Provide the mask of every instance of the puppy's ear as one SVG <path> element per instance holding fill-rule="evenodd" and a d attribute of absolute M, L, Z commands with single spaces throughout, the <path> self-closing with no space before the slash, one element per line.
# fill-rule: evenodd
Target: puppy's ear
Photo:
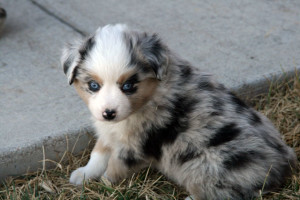
<path fill-rule="evenodd" d="M 63 68 L 63 70 L 66 75 L 68 79 L 69 84 L 71 85 L 74 81 L 76 74 L 76 69 L 78 66 L 80 54 L 79 53 L 79 44 L 70 44 L 64 48 L 63 51 L 61 59 L 61 64 Z"/>
<path fill-rule="evenodd" d="M 151 67 L 154 72 L 155 72 L 157 79 L 162 80 L 167 70 L 168 64 L 168 50 L 166 46 L 162 43 L 157 34 L 149 35 L 145 33 L 144 33 L 140 35 L 137 42 L 137 45 L 141 51 L 142 55 L 143 53 L 143 58 L 147 60 L 146 61 Z"/>
<path fill-rule="evenodd" d="M 67 75 L 68 81 L 70 85 L 73 83 L 76 76 L 76 73 L 79 66 L 86 58 L 93 47 L 95 42 L 94 41 L 94 37 L 90 37 L 85 40 L 79 40 L 75 43 L 73 44 L 69 44 L 63 51 L 63 53 L 61 59 L 61 63 L 63 67 L 64 73 Z"/>

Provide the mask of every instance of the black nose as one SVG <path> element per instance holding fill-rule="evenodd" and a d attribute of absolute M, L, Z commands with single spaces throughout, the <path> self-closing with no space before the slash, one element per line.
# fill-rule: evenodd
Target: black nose
<path fill-rule="evenodd" d="M 116 116 L 116 112 L 117 111 L 113 110 L 106 109 L 102 114 L 103 117 L 107 120 L 111 120 L 115 118 Z"/>

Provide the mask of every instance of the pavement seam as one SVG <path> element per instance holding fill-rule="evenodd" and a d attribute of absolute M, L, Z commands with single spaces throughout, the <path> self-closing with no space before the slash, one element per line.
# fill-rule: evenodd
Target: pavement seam
<path fill-rule="evenodd" d="M 82 36 L 86 36 L 87 34 L 74 26 L 66 21 L 59 17 L 49 10 L 42 5 L 41 5 L 35 1 L 34 0 L 30 0 L 30 1 L 33 5 L 37 7 L 50 16 L 54 18 L 63 24 L 69 27 Z"/>

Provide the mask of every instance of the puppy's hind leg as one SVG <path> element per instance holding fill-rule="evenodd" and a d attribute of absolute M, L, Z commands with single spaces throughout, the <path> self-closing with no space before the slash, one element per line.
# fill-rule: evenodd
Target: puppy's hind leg
<path fill-rule="evenodd" d="M 104 173 L 107 167 L 109 158 L 110 156 L 110 149 L 106 147 L 104 147 L 100 140 L 101 139 L 98 139 L 94 148 L 91 154 L 90 159 L 86 166 L 82 167 L 79 168 L 72 172 L 71 176 L 70 177 L 70 183 L 78 185 L 80 185 L 86 180 L 99 177 Z"/>

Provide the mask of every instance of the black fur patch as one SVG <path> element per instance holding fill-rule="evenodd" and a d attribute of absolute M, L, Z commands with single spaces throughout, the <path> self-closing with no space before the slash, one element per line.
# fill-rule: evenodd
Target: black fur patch
<path fill-rule="evenodd" d="M 223 112 L 224 108 L 223 110 L 224 103 L 223 100 L 217 97 L 213 96 L 212 99 L 212 103 L 213 109 L 217 111 L 218 112 Z"/>
<path fill-rule="evenodd" d="M 69 56 L 65 62 L 64 61 L 63 67 L 64 73 L 67 74 L 68 70 L 72 63 L 74 58 L 70 57 Z"/>
<path fill-rule="evenodd" d="M 137 46 L 139 46 L 148 64 L 152 68 L 156 75 L 158 75 L 159 68 L 162 67 L 162 66 L 165 61 L 163 58 L 163 54 L 166 49 L 165 48 L 162 44 L 158 36 L 159 35 L 154 34 L 150 36 L 145 33 L 145 34 L 140 35 L 137 42 Z"/>
<path fill-rule="evenodd" d="M 138 39 L 136 46 L 135 44 L 134 46 L 133 37 L 130 33 L 124 32 L 123 34 L 127 49 L 130 55 L 130 59 L 128 67 L 133 67 L 137 66 L 141 71 L 143 73 L 148 73 L 152 70 L 151 67 L 147 61 L 142 54 L 143 52 L 141 49 L 141 37 L 136 38 Z M 145 36 L 147 35 L 142 35 Z"/>
<path fill-rule="evenodd" d="M 244 192 L 242 187 L 238 185 L 234 185 L 230 187 L 232 188 L 231 189 L 235 194 L 235 199 L 252 199 L 252 194 L 245 194 L 245 192 Z"/>
<path fill-rule="evenodd" d="M 76 66 L 73 71 L 73 74 L 71 79 L 69 83 L 71 86 L 74 81 L 78 73 L 78 71 L 79 67 L 77 66 Z"/>
<path fill-rule="evenodd" d="M 257 158 L 264 159 L 264 157 L 261 153 L 254 151 L 246 151 L 244 152 L 239 152 L 227 158 L 223 161 L 223 165 L 227 168 L 225 169 L 232 170 L 242 168 L 248 165 L 253 162 L 254 158 L 255 160 L 259 159 Z"/>
<path fill-rule="evenodd" d="M 269 135 L 265 133 L 261 133 L 261 135 L 263 139 L 267 146 L 271 147 L 272 148 L 278 152 L 281 153 L 285 154 L 286 152 L 283 145 L 276 140 L 267 136 Z"/>
<path fill-rule="evenodd" d="M 224 110 L 223 108 L 224 102 L 222 101 L 223 100 L 215 96 L 210 97 L 212 98 L 212 110 L 210 114 L 212 116 L 218 116 L 222 115 L 222 114 Z"/>
<path fill-rule="evenodd" d="M 262 123 L 261 119 L 255 112 L 251 112 L 250 117 L 250 124 L 254 125 L 261 124 Z"/>
<path fill-rule="evenodd" d="M 78 64 L 74 69 L 73 71 L 73 75 L 71 79 L 69 84 L 71 85 L 74 81 L 77 75 L 79 67 L 86 58 L 86 57 L 92 49 L 94 47 L 95 43 L 94 39 L 92 36 L 91 39 L 90 37 L 79 51 L 80 56 L 80 60 Z M 64 64 L 64 69 L 65 73 L 66 73 L 71 64 L 69 58 L 68 58 Z"/>
<path fill-rule="evenodd" d="M 222 84 L 218 84 L 217 89 L 223 91 L 227 90 L 226 89 L 224 85 Z"/>
<path fill-rule="evenodd" d="M 289 163 L 288 160 L 285 160 L 285 162 L 282 162 L 278 165 L 274 166 L 270 165 L 268 168 L 269 174 L 266 174 L 267 177 L 262 181 L 258 183 L 256 183 L 251 187 L 255 190 L 257 190 L 262 189 L 262 188 L 264 184 L 264 191 L 276 191 L 281 188 L 283 187 L 286 182 L 286 179 L 292 175 L 292 168 L 290 167 L 294 167 L 293 163 Z"/>
<path fill-rule="evenodd" d="M 154 46 L 154 50 L 151 50 L 152 47 L 150 45 L 152 44 L 147 44 L 147 42 L 152 42 L 147 39 L 143 38 L 147 41 L 143 43 L 142 39 L 139 40 L 137 44 L 138 48 L 134 48 L 131 39 L 129 41 L 129 50 L 131 55 L 130 64 L 129 66 L 138 66 L 141 70 L 142 73 L 147 73 L 145 74 L 155 71 L 153 72 L 157 75 L 159 67 L 161 67 L 161 62 L 160 58 L 161 58 L 160 54 L 158 52 L 158 47 Z M 142 52 L 142 57 L 137 55 L 137 54 L 141 54 Z M 156 52 L 153 54 L 151 53 Z"/>
<path fill-rule="evenodd" d="M 140 82 L 139 81 L 138 74 L 135 74 L 133 75 L 126 80 L 125 82 L 129 82 L 133 84 Z"/>
<path fill-rule="evenodd" d="M 236 197 L 233 199 L 248 199 L 250 198 L 245 198 L 244 193 L 241 186 L 239 185 L 232 185 L 230 182 L 229 184 L 225 181 L 221 182 L 220 179 L 215 185 L 218 189 L 225 190 L 231 190 L 235 193 L 234 197 Z M 224 199 L 228 199 L 226 198 L 224 197 Z"/>
<path fill-rule="evenodd" d="M 214 85 L 210 82 L 208 77 L 202 76 L 201 76 L 199 81 L 198 83 L 198 87 L 200 90 L 209 91 L 213 91 L 215 89 Z"/>
<path fill-rule="evenodd" d="M 236 106 L 236 111 L 237 113 L 241 113 L 245 110 L 249 108 L 246 104 L 233 93 L 231 92 L 229 92 L 229 94 L 231 98 L 232 103 Z"/>
<path fill-rule="evenodd" d="M 137 65 L 142 66 L 144 66 L 142 65 L 147 63 L 140 61 L 142 60 L 139 60 L 133 47 L 132 41 L 130 38 L 129 42 L 130 46 L 129 44 L 129 50 L 131 57 L 130 62 L 130 66 L 135 66 Z M 143 70 L 143 67 L 142 68 Z"/>
<path fill-rule="evenodd" d="M 128 150 L 122 149 L 119 154 L 119 159 L 123 160 L 125 164 L 129 167 L 131 167 L 139 163 L 140 160 L 136 158 L 135 159 L 134 152 L 133 150 Z"/>
<path fill-rule="evenodd" d="M 153 72 L 152 66 L 144 60 L 138 59 L 134 51 L 131 55 L 130 64 L 130 66 L 136 66 L 140 69 L 142 73 L 149 74 L 147 73 Z"/>
<path fill-rule="evenodd" d="M 223 110 L 223 109 L 224 101 L 223 103 L 222 99 L 216 97 L 212 97 L 213 107 L 214 109 L 219 110 Z"/>
<path fill-rule="evenodd" d="M 137 57 L 136 52 L 136 50 L 133 44 L 132 36 L 129 34 L 125 32 L 124 34 L 123 32 L 124 37 L 124 41 L 125 41 L 127 45 L 126 46 L 128 47 L 128 51 L 131 56 L 130 62 L 129 63 L 129 67 L 132 67 L 138 65 L 140 62 Z"/>
<path fill-rule="evenodd" d="M 216 133 L 211 139 L 210 137 L 209 144 L 207 145 L 212 146 L 218 146 L 230 141 L 234 139 L 240 134 L 241 130 L 238 128 L 237 128 L 235 123 L 231 123 L 231 124 L 226 125 L 219 129 Z"/>
<path fill-rule="evenodd" d="M 7 14 L 5 10 L 2 8 L 0 8 L 0 18 L 6 18 Z"/>
<path fill-rule="evenodd" d="M 82 61 L 86 59 L 86 57 L 90 51 L 91 51 L 95 44 L 94 38 L 92 37 L 87 40 L 87 41 L 79 51 L 80 56 L 80 60 Z"/>
<path fill-rule="evenodd" d="M 266 181 L 264 190 L 265 189 L 268 190 L 280 189 L 279 188 L 283 187 L 286 180 L 286 179 L 292 175 L 292 171 L 291 166 L 294 167 L 292 163 L 290 164 L 286 159 L 286 163 L 283 163 L 279 166 L 277 166 L 277 170 L 276 170 L 270 166 L 270 172 L 269 176 Z"/>
<path fill-rule="evenodd" d="M 135 53 L 136 52 L 131 52 L 131 57 L 129 66 L 133 66 L 138 65 L 139 62 Z"/>
<path fill-rule="evenodd" d="M 171 114 L 172 118 L 161 127 L 157 127 L 154 123 L 151 128 L 147 130 L 147 137 L 143 143 L 143 149 L 144 153 L 148 156 L 152 156 L 158 160 L 160 159 L 162 153 L 161 149 L 163 145 L 168 144 L 172 144 L 180 133 L 186 131 L 189 127 L 189 123 L 188 114 L 192 111 L 194 107 L 197 102 L 195 99 L 187 98 L 183 94 L 182 96 L 178 96 L 175 100 L 171 100 L 171 105 L 168 109 Z"/>
<path fill-rule="evenodd" d="M 136 86 L 134 86 L 131 90 L 127 90 L 127 91 L 122 90 L 122 87 L 123 85 L 128 83 L 134 85 L 139 82 L 138 76 L 139 75 L 135 74 L 133 75 L 128 79 L 125 81 L 121 87 L 121 90 L 127 95 L 131 95 L 135 93 L 137 91 L 138 87 Z"/>
<path fill-rule="evenodd" d="M 133 44 L 133 43 L 132 39 L 130 35 L 126 33 L 124 33 L 124 38 L 127 43 L 128 50 L 131 54 L 132 53 L 134 49 Z"/>
<path fill-rule="evenodd" d="M 180 70 L 179 74 L 180 76 L 180 83 L 178 83 L 183 85 L 192 81 L 193 72 L 192 68 L 187 64 L 186 66 L 184 63 L 178 66 Z"/>
<path fill-rule="evenodd" d="M 187 149 L 183 152 L 180 153 L 178 157 L 178 160 L 180 164 L 184 164 L 184 163 L 194 159 L 200 156 L 200 153 L 197 152 L 197 148 L 192 145 L 193 144 L 188 144 L 188 145 Z"/>
<path fill-rule="evenodd" d="M 214 111 L 210 113 L 210 116 L 221 116 L 221 113 L 217 111 Z"/>
<path fill-rule="evenodd" d="M 186 65 L 180 65 L 179 68 L 180 66 L 181 74 L 180 75 L 181 77 L 186 79 L 190 78 L 190 77 L 192 74 L 192 70 L 190 66 Z"/>

